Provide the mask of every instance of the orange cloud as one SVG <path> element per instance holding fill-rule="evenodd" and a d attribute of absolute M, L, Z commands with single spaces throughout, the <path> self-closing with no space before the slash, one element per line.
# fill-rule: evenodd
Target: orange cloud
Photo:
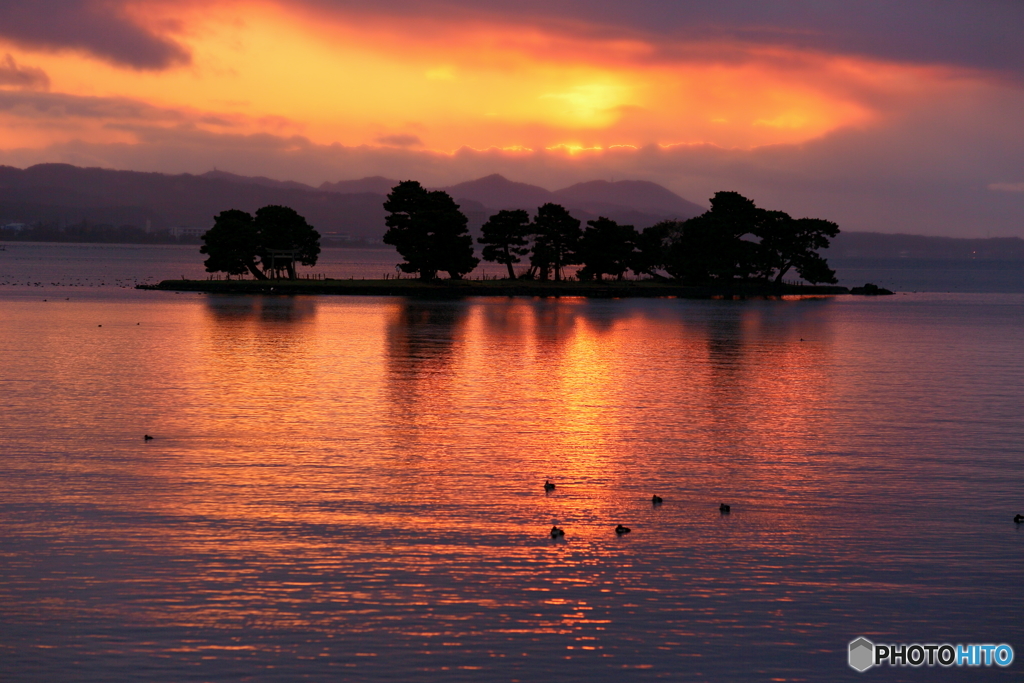
<path fill-rule="evenodd" d="M 130 4 L 125 11 L 134 24 L 187 50 L 191 62 L 161 71 L 131 69 L 75 54 L 19 51 L 19 61 L 49 76 L 52 91 L 71 97 L 131 99 L 160 111 L 184 112 L 157 125 L 187 125 L 212 132 L 229 125 L 236 134 L 301 134 L 316 144 L 369 145 L 421 144 L 424 149 L 448 152 L 463 148 L 587 150 L 649 145 L 700 144 L 745 148 L 807 141 L 844 127 L 869 125 L 902 93 L 934 87 L 949 75 L 933 69 L 875 62 L 787 48 L 721 42 L 665 47 L 634 37 L 605 37 L 474 19 L 461 22 L 346 14 L 270 2 L 241 0 L 227 3 Z M 76 134 L 85 142 L 131 141 L 114 113 L 106 122 L 65 116 L 59 122 L 20 118 L 10 109 L 5 120 L 19 127 L 22 145 L 65 140 Z"/>

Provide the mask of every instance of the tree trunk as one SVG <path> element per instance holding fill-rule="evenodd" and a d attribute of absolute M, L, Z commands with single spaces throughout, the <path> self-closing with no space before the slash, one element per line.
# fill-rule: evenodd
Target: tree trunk
<path fill-rule="evenodd" d="M 509 279 L 513 280 L 516 279 L 512 264 L 512 256 L 509 249 L 509 245 L 507 243 L 503 246 L 504 258 L 504 262 L 507 266 Z"/>
<path fill-rule="evenodd" d="M 256 266 L 254 261 L 250 259 L 250 260 L 246 262 L 246 266 L 254 277 L 259 280 L 266 280 L 268 279 L 265 274 L 260 271 Z"/>
<path fill-rule="evenodd" d="M 287 269 L 288 275 L 289 280 L 296 280 L 297 278 L 296 270 L 294 261 L 289 261 L 287 265 Z"/>

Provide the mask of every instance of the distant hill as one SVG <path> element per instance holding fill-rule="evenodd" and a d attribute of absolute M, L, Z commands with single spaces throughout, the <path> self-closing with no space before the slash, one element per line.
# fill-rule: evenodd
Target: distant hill
<path fill-rule="evenodd" d="M 117 225 L 127 223 L 141 227 L 147 224 L 155 231 L 176 227 L 210 227 L 217 213 L 233 208 L 251 212 L 269 203 L 291 206 L 323 233 L 345 234 L 355 239 L 379 240 L 384 230 L 383 197 L 377 193 L 343 194 L 320 191 L 308 186 L 293 187 L 290 183 L 218 173 L 212 177 L 185 174 L 177 175 L 85 168 L 61 164 L 41 164 L 24 170 L 0 166 L 0 225 L 17 222 L 69 225 L 85 221 Z"/>
<path fill-rule="evenodd" d="M 333 183 L 325 182 L 320 185 L 319 190 L 329 192 L 333 192 L 345 194 L 373 193 L 385 196 L 390 193 L 391 189 L 399 183 L 399 181 L 378 176 L 374 176 L 355 180 L 340 181 Z"/>
<path fill-rule="evenodd" d="M 626 208 L 656 215 L 662 215 L 680 219 L 685 219 L 699 215 L 705 212 L 707 208 L 686 200 L 656 183 L 645 181 L 611 181 L 597 180 L 577 184 L 553 193 L 557 202 L 567 206 L 571 205 L 583 207 L 592 212 L 599 212 L 608 207 Z"/>
<path fill-rule="evenodd" d="M 497 173 L 480 179 L 442 188 L 458 201 L 472 200 L 494 211 L 501 209 L 525 209 L 533 213 L 543 204 L 550 202 L 563 205 L 576 217 L 584 221 L 604 216 L 625 224 L 631 224 L 640 229 L 666 219 L 686 219 L 702 213 L 707 209 L 688 201 L 657 184 L 645 181 L 625 181 L 611 182 L 600 180 L 577 184 L 554 192 L 530 184 L 510 181 Z"/>
<path fill-rule="evenodd" d="M 296 181 L 281 181 L 261 176 L 244 176 L 222 171 L 215 170 L 202 174 L 200 177 L 219 180 L 224 180 L 236 183 L 258 185 L 266 187 L 289 189 L 295 189 L 312 191 L 316 188 Z"/>
<path fill-rule="evenodd" d="M 199 175 L 173 175 L 76 167 L 65 164 L 43 164 L 24 169 L 0 166 L 0 226 L 11 223 L 43 224 L 59 227 L 87 222 L 120 226 L 127 225 L 159 231 L 175 227 L 209 228 L 218 212 L 232 208 L 251 212 L 270 203 L 291 206 L 326 236 L 325 243 L 359 240 L 378 242 L 385 232 L 383 201 L 397 181 L 379 176 L 324 184 L 317 188 L 297 182 L 244 176 L 216 170 Z M 497 209 L 524 208 L 532 213 L 545 202 L 561 203 L 583 222 L 603 215 L 641 229 L 667 218 L 687 218 L 704 210 L 654 183 L 635 181 L 581 183 L 555 192 L 495 175 L 445 188 L 461 206 L 474 233 Z"/>
<path fill-rule="evenodd" d="M 525 209 L 532 212 L 545 203 L 555 201 L 553 193 L 541 187 L 509 180 L 498 174 L 493 174 L 479 179 L 441 188 L 453 197 L 456 201 L 468 199 L 495 210 L 506 209 Z"/>
<path fill-rule="evenodd" d="M 76 167 L 64 164 L 43 164 L 24 169 L 0 166 L 0 227 L 9 224 L 45 225 L 56 229 L 86 223 L 162 231 L 175 227 L 209 228 L 220 211 L 235 208 L 251 212 L 269 204 L 292 206 L 324 235 L 326 246 L 360 241 L 378 243 L 385 232 L 383 201 L 397 180 L 377 177 L 323 184 L 319 189 L 297 182 L 213 171 L 200 175 L 173 175 Z M 583 222 L 602 215 L 640 229 L 669 218 L 683 219 L 702 213 L 705 209 L 654 183 L 639 181 L 594 181 L 581 183 L 553 192 L 539 186 L 512 181 L 496 174 L 443 188 L 455 198 L 468 218 L 471 230 L 478 233 L 481 225 L 498 209 L 524 208 L 532 213 L 545 202 L 559 202 Z M 829 258 L 882 258 L 1024 260 L 1024 241 L 1019 238 L 970 239 L 843 231 L 824 254 Z"/>

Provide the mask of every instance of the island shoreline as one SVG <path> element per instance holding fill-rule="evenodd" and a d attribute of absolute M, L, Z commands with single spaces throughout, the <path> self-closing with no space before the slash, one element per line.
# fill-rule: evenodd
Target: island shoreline
<path fill-rule="evenodd" d="M 851 293 L 847 287 L 827 285 L 805 285 L 752 282 L 737 282 L 725 284 L 688 285 L 656 280 L 587 282 L 573 281 L 486 280 L 441 280 L 425 281 L 414 279 L 374 280 L 189 280 L 165 280 L 155 285 L 137 285 L 137 289 L 162 291 L 199 292 L 219 294 L 393 296 L 440 299 L 488 296 L 499 297 L 645 298 L 742 299 L 752 298 L 769 299 L 791 296 L 833 296 Z"/>

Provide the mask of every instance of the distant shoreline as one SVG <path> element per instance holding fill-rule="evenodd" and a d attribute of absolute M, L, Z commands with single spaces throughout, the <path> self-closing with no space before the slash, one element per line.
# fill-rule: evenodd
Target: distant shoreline
<path fill-rule="evenodd" d="M 662 298 L 669 297 L 693 299 L 738 298 L 775 298 L 783 296 L 831 296 L 851 293 L 848 287 L 741 282 L 695 286 L 655 280 L 587 282 L 572 281 L 488 280 L 445 280 L 423 281 L 417 279 L 365 280 L 191 280 L 166 280 L 154 285 L 138 285 L 137 289 L 150 290 L 240 294 L 398 296 L 444 299 L 481 296 L 574 297 L 597 298 Z"/>

